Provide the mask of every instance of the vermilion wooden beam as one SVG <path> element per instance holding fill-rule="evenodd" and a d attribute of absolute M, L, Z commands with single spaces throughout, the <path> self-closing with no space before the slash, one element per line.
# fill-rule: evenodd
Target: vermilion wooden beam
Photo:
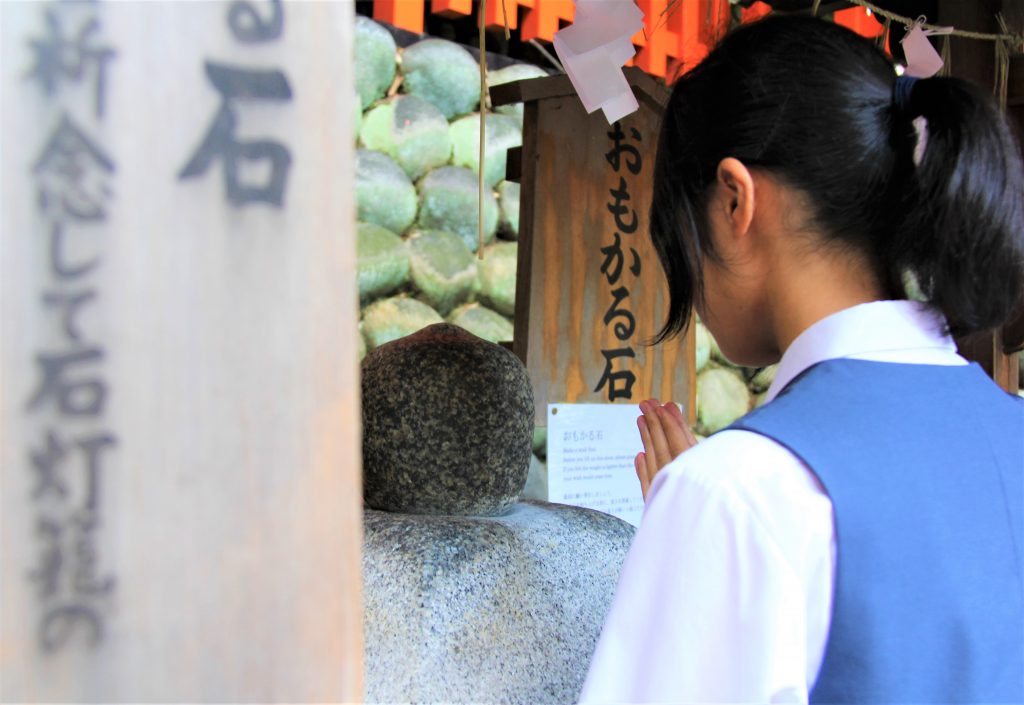
<path fill-rule="evenodd" d="M 570 22 L 574 19 L 575 5 L 571 0 L 536 0 L 533 7 L 527 10 L 524 15 L 520 36 L 521 41 L 526 42 L 532 39 L 552 41 L 555 33 L 560 27 L 559 20 Z"/>
<path fill-rule="evenodd" d="M 680 64 L 685 71 L 700 62 L 728 29 L 731 14 L 729 0 L 679 0 L 668 14 L 664 14 L 671 0 L 636 0 L 643 13 L 646 32 L 639 32 L 632 37 L 633 44 L 639 48 L 637 56 L 626 65 L 636 65 L 649 74 L 672 78 Z M 492 29 L 504 28 L 507 19 L 509 30 L 519 30 L 520 41 L 538 40 L 550 43 L 562 24 L 573 22 L 576 5 L 570 0 L 489 0 L 484 15 L 485 26 Z M 426 0 L 374 0 L 374 19 L 417 33 L 424 32 Z M 836 21 L 867 37 L 878 37 L 885 29 L 860 7 L 835 12 Z M 430 9 L 433 14 L 454 18 L 472 15 L 475 7 L 472 0 L 431 0 Z M 771 13 L 771 7 L 762 1 L 742 10 L 742 22 L 751 22 Z"/>
<path fill-rule="evenodd" d="M 473 10 L 473 5 L 472 0 L 432 0 L 431 5 L 432 13 L 449 18 L 463 17 L 471 14 Z M 495 5 L 495 1 L 488 4 Z"/>
<path fill-rule="evenodd" d="M 756 2 L 748 8 L 744 8 L 741 13 L 741 21 L 744 23 L 752 22 L 769 14 L 772 10 L 771 6 L 764 2 Z"/>
<path fill-rule="evenodd" d="M 884 26 L 880 23 L 864 8 L 859 6 L 835 12 L 833 17 L 836 24 L 842 25 L 867 38 L 875 38 L 881 35 L 885 30 Z"/>
<path fill-rule="evenodd" d="M 424 24 L 425 4 L 424 0 L 375 0 L 373 7 L 373 19 L 413 32 L 420 33 L 424 32 Z"/>
<path fill-rule="evenodd" d="M 520 6 L 531 11 L 539 0 L 489 0 L 486 7 L 485 18 L 485 25 L 489 28 L 504 28 L 506 15 L 508 22 L 509 30 L 516 30 L 519 26 L 518 19 Z"/>

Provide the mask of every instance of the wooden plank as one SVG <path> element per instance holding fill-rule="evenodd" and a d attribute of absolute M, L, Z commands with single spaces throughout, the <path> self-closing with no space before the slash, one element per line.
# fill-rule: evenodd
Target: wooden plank
<path fill-rule="evenodd" d="M 490 99 L 493 106 L 535 101 L 564 96 L 576 96 L 576 91 L 567 75 L 560 74 L 554 76 L 529 79 L 497 85 L 489 88 Z M 632 86 L 639 101 L 649 103 L 650 107 L 661 108 L 667 103 L 668 93 L 663 84 L 656 79 L 635 67 L 627 67 L 623 69 L 628 82 Z"/>
<path fill-rule="evenodd" d="M 505 179 L 512 182 L 520 182 L 522 171 L 522 147 L 514 147 L 507 150 L 506 157 L 506 172 Z"/>
<path fill-rule="evenodd" d="M 545 98 L 569 95 L 576 93 L 567 75 L 563 74 L 549 77 L 543 77 L 511 82 L 489 87 L 489 93 L 492 106 L 498 106 L 540 100 Z"/>
<path fill-rule="evenodd" d="M 530 318 L 533 283 L 533 260 L 536 199 L 528 195 L 537 193 L 538 166 L 540 160 L 537 125 L 539 108 L 535 101 L 524 104 L 524 125 L 532 126 L 524 131 L 520 157 L 521 185 L 519 232 L 517 253 L 516 294 L 514 317 L 513 351 L 525 365 L 532 336 Z M 547 425 L 545 412 L 543 425 Z"/>
<path fill-rule="evenodd" d="M 950 37 L 950 48 L 952 75 L 964 79 L 973 81 L 991 91 L 994 87 L 995 65 L 995 55 L 993 43 L 960 37 Z M 938 0 L 938 17 L 934 23 L 980 32 L 993 33 L 1000 31 L 995 17 L 1002 10 L 1002 0 L 975 0 L 971 2 L 960 0 Z"/>
<path fill-rule="evenodd" d="M 1007 349 L 1003 344 L 1002 330 L 995 333 L 986 333 L 956 340 L 959 353 L 967 359 L 977 363 L 1007 392 L 1015 393 L 1020 389 L 1018 352 Z"/>
<path fill-rule="evenodd" d="M 646 344 L 656 333 L 667 310 L 667 288 L 648 234 L 648 217 L 659 115 L 646 107 L 621 122 L 621 144 L 638 148 L 639 174 L 630 172 L 631 155 L 622 151 L 617 171 L 606 156 L 613 150 L 612 130 L 599 112 L 587 116 L 575 94 L 528 102 L 524 135 L 520 234 L 519 287 L 517 291 L 516 350 L 525 360 L 534 388 L 538 426 L 546 422 L 546 405 L 551 402 L 636 402 L 654 396 L 686 402 L 692 416 L 694 410 L 693 335 L 652 348 Z M 616 241 L 623 256 L 620 262 L 614 256 Z M 639 262 L 639 276 L 630 271 Z M 623 184 L 630 199 L 621 197 Z"/>
<path fill-rule="evenodd" d="M 1002 333 L 1002 342 L 1003 352 L 1007 354 L 1019 351 L 1024 349 L 1024 306 L 1022 306 L 1004 327 Z"/>
<path fill-rule="evenodd" d="M 7 107 L 2 124 L 2 197 L 0 398 L 2 571 L 0 597 L 0 699 L 6 702 L 349 702 L 361 699 L 361 528 L 359 383 L 357 366 L 352 123 L 351 3 L 0 3 L 0 89 Z"/>

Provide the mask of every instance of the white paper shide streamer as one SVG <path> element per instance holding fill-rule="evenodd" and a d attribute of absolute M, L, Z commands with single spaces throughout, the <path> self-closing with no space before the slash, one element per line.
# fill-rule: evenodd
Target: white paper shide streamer
<path fill-rule="evenodd" d="M 636 53 L 630 37 L 643 28 L 643 14 L 632 0 L 577 0 L 574 24 L 557 32 L 553 43 L 557 54 L 588 113 L 601 109 L 610 125 L 639 109 L 638 102 L 622 71 L 622 66 Z"/>

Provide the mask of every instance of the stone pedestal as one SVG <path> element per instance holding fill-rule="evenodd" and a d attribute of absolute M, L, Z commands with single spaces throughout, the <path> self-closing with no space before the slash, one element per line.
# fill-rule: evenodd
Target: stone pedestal
<path fill-rule="evenodd" d="M 368 510 L 365 520 L 364 573 L 366 701 L 372 703 L 412 702 L 513 703 L 528 705 L 576 702 L 634 530 L 629 524 L 609 515 L 581 508 L 532 501 L 519 503 L 494 518 L 402 515 Z"/>
<path fill-rule="evenodd" d="M 363 364 L 365 492 L 363 573 L 367 703 L 421 702 L 546 704 L 576 703 L 634 528 L 615 517 L 591 510 L 536 501 L 519 502 L 531 457 L 533 398 L 524 367 L 510 352 L 444 323 L 373 350 Z"/>

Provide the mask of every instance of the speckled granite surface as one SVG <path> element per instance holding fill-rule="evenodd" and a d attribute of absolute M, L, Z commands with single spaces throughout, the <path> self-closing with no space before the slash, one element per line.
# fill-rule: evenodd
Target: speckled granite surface
<path fill-rule="evenodd" d="M 532 457 L 534 399 L 524 367 L 510 352 L 447 324 L 438 324 L 369 352 L 363 363 L 365 540 L 363 552 L 366 703 L 497 703 L 539 705 L 576 702 L 634 530 L 629 524 L 601 512 L 541 502 L 518 502 Z"/>
<path fill-rule="evenodd" d="M 510 352 L 450 324 L 435 324 L 407 337 L 382 345 L 368 354 L 362 363 L 364 499 L 367 508 L 419 514 L 484 515 L 499 512 L 517 500 L 526 479 L 531 454 L 533 397 L 527 373 L 521 362 Z"/>
<path fill-rule="evenodd" d="M 540 502 L 522 502 L 490 517 L 405 515 L 367 510 L 365 516 L 364 575 L 366 703 L 430 702 L 541 704 L 576 702 L 634 528 L 601 512 Z"/>

